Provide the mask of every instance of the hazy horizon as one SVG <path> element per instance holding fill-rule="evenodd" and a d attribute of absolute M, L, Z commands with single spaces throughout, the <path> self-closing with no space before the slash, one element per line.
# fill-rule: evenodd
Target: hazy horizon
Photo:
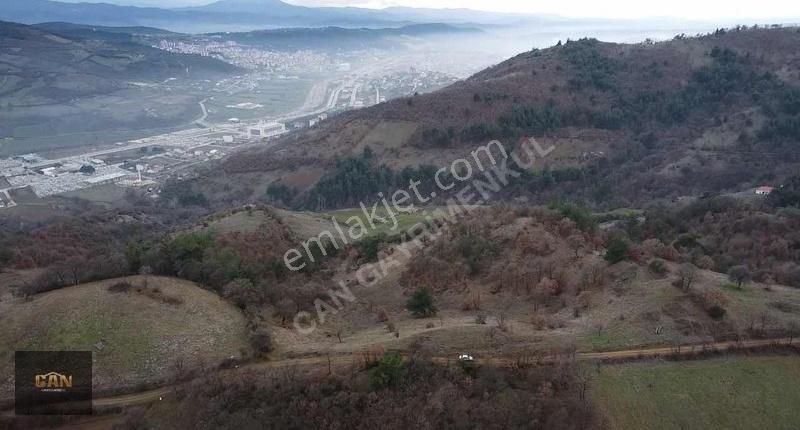
<path fill-rule="evenodd" d="M 355 7 L 377 9 L 392 7 L 430 8 L 441 9 L 469 9 L 486 12 L 555 15 L 571 18 L 604 18 L 625 19 L 666 18 L 705 21 L 736 20 L 780 20 L 800 17 L 800 3 L 789 3 L 777 0 L 768 0 L 756 3 L 739 1 L 734 3 L 717 0 L 699 3 L 688 0 L 679 0 L 668 3 L 645 3 L 628 0 L 619 0 L 600 3 L 587 0 L 576 0 L 544 4 L 522 4 L 515 0 L 494 0 L 490 2 L 485 0 L 281 0 L 287 3 L 300 6 L 317 7 Z M 208 5 L 216 0 L 101 0 L 94 1 L 76 0 L 59 0 L 74 3 L 110 3 L 114 4 L 165 8 Z M 250 0 L 256 4 L 259 0 Z M 263 0 L 267 3 L 273 0 Z"/>

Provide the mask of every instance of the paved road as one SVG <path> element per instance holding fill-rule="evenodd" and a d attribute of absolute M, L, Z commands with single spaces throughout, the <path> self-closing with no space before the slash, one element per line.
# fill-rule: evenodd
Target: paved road
<path fill-rule="evenodd" d="M 775 345 L 784 345 L 797 344 L 790 338 L 780 338 L 778 339 L 754 340 L 735 342 L 721 342 L 715 343 L 682 345 L 678 347 L 645 348 L 593 353 L 578 353 L 573 356 L 578 360 L 584 361 L 601 360 L 618 360 L 648 358 L 670 355 L 689 355 L 707 350 L 749 349 L 767 347 Z M 221 370 L 221 373 L 282 368 L 310 366 L 327 369 L 328 365 L 338 368 L 350 365 L 361 358 L 361 352 L 339 354 L 332 356 L 318 356 L 274 361 L 256 362 L 243 365 L 237 368 Z M 157 401 L 170 395 L 179 385 L 175 385 L 129 394 L 95 399 L 93 405 L 98 408 L 113 407 L 120 407 L 144 404 Z M 514 366 L 520 362 L 516 359 L 493 357 L 475 359 L 479 365 L 508 366 Z M 456 362 L 455 357 L 434 357 L 432 361 L 442 364 L 447 364 Z M 555 361 L 560 357 L 548 356 L 538 358 L 537 362 L 546 363 Z"/>

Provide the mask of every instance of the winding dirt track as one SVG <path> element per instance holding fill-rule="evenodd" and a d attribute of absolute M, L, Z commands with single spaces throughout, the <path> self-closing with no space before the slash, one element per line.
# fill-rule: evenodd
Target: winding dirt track
<path fill-rule="evenodd" d="M 631 360 L 673 355 L 690 355 L 705 351 L 724 351 L 734 349 L 754 349 L 775 346 L 785 346 L 796 345 L 791 338 L 723 342 L 685 345 L 671 347 L 646 348 L 594 353 L 577 353 L 571 356 L 541 356 L 527 360 L 526 364 L 543 363 L 551 363 L 562 358 L 573 357 L 580 361 L 605 360 Z M 236 368 L 222 370 L 219 372 L 234 372 L 248 370 L 287 368 L 308 366 L 319 367 L 339 367 L 349 365 L 361 359 L 361 352 L 339 354 L 332 356 L 321 356 L 249 363 Z M 121 407 L 144 404 L 157 401 L 171 394 L 180 384 L 130 394 L 94 399 L 93 404 L 95 408 Z M 504 367 L 519 365 L 521 360 L 497 357 L 476 358 L 476 363 L 480 365 Z M 441 364 L 456 363 L 455 357 L 433 357 L 431 361 Z"/>
<path fill-rule="evenodd" d="M 720 351 L 763 348 L 775 346 L 794 346 L 798 345 L 793 338 L 776 338 L 762 340 L 732 341 L 713 343 L 683 345 L 671 347 L 642 348 L 604 352 L 589 352 L 557 355 L 535 355 L 511 358 L 501 357 L 476 357 L 475 362 L 479 365 L 502 367 L 509 367 L 523 365 L 536 365 L 552 363 L 564 359 L 573 359 L 581 361 L 633 360 L 676 355 L 691 355 L 706 351 Z M 219 370 L 218 375 L 231 374 L 248 371 L 254 372 L 272 369 L 290 369 L 309 368 L 320 370 L 327 374 L 328 369 L 344 369 L 360 362 L 363 358 L 363 351 L 327 355 L 287 359 L 275 361 L 261 361 L 248 363 L 232 368 Z M 99 409 L 133 406 L 155 402 L 170 396 L 185 384 L 179 383 L 162 387 L 129 394 L 94 398 L 93 403 L 94 408 Z M 443 365 L 447 365 L 457 362 L 456 356 L 428 357 L 432 362 Z M 10 404 L 13 409 L 13 400 Z M 7 410 L 6 414 L 12 411 Z"/>

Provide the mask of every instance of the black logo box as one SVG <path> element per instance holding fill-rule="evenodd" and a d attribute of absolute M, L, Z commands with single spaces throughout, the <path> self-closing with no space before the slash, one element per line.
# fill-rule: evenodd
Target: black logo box
<path fill-rule="evenodd" d="M 15 414 L 20 415 L 88 415 L 92 413 L 92 351 L 15 351 Z M 54 373 L 71 379 L 71 387 L 66 384 L 57 384 L 65 380 L 59 376 L 51 379 L 55 384 L 39 383 L 44 386 L 37 387 L 37 375 L 46 375 Z M 40 381 L 48 381 L 48 378 L 40 378 Z"/>

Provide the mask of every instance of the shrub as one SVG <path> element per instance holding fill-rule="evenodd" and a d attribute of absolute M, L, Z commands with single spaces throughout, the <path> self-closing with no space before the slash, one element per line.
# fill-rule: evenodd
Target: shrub
<path fill-rule="evenodd" d="M 484 264 L 486 258 L 496 254 L 497 250 L 496 246 L 492 243 L 479 236 L 471 234 L 468 234 L 459 238 L 456 242 L 456 248 L 465 261 L 470 275 L 474 275 L 480 273 Z"/>
<path fill-rule="evenodd" d="M 378 261 L 378 254 L 381 246 L 387 239 L 385 234 L 377 234 L 366 238 L 354 244 L 360 255 L 363 262 L 371 263 Z"/>
<path fill-rule="evenodd" d="M 612 239 L 607 248 L 604 258 L 607 261 L 612 264 L 625 260 L 629 256 L 630 246 L 628 241 L 619 237 L 615 237 L 617 238 Z"/>
<path fill-rule="evenodd" d="M 133 287 L 130 283 L 125 281 L 121 281 L 121 282 L 114 283 L 114 284 L 108 287 L 108 291 L 111 292 L 118 293 L 127 292 Z"/>
<path fill-rule="evenodd" d="M 262 289 L 255 285 L 249 279 L 237 279 L 230 282 L 223 287 L 223 296 L 232 302 L 241 309 L 244 309 L 250 306 L 258 305 L 263 299 Z"/>
<path fill-rule="evenodd" d="M 135 287 L 133 291 L 136 293 L 157 301 L 170 305 L 177 306 L 183 304 L 183 300 L 177 297 L 170 296 L 164 293 L 158 288 L 150 288 L 144 287 L 138 286 L 140 287 Z"/>
<path fill-rule="evenodd" d="M 405 376 L 406 370 L 401 356 L 396 353 L 392 352 L 384 355 L 369 372 L 369 382 L 371 389 L 378 390 L 394 386 L 401 382 Z"/>
<path fill-rule="evenodd" d="M 707 312 L 710 317 L 715 320 L 719 320 L 723 319 L 726 314 L 726 310 L 722 307 L 718 305 L 714 305 L 709 308 Z"/>
<path fill-rule="evenodd" d="M 250 331 L 248 339 L 251 346 L 257 354 L 266 354 L 272 351 L 273 347 L 271 335 L 267 329 L 263 327 L 257 327 Z"/>
<path fill-rule="evenodd" d="M 435 305 L 433 296 L 430 290 L 426 288 L 421 288 L 416 290 L 408 301 L 406 307 L 415 317 L 420 318 L 432 316 L 436 315 L 437 309 Z"/>
<path fill-rule="evenodd" d="M 461 308 L 463 311 L 467 311 L 480 310 L 481 308 L 481 302 L 479 294 L 470 294 L 462 303 Z"/>
<path fill-rule="evenodd" d="M 550 208 L 559 212 L 560 215 L 573 221 L 578 228 L 582 231 L 590 233 L 596 230 L 597 223 L 591 212 L 584 208 L 567 203 L 556 202 L 551 204 Z"/>
<path fill-rule="evenodd" d="M 661 276 L 665 275 L 669 271 L 664 261 L 659 259 L 652 259 L 648 265 L 649 270 L 654 274 Z"/>
<path fill-rule="evenodd" d="M 713 270 L 715 266 L 714 260 L 710 257 L 706 255 L 701 255 L 696 259 L 695 264 L 698 268 L 706 270 Z"/>

